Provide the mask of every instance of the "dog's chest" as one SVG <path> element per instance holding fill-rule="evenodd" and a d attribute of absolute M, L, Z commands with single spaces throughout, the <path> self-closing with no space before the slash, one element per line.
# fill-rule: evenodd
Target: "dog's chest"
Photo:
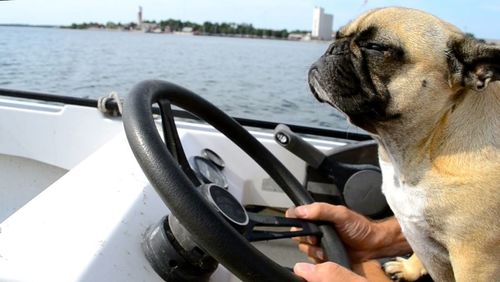
<path fill-rule="evenodd" d="M 383 175 L 383 185 L 382 189 L 388 203 L 398 220 L 407 239 L 414 249 L 420 249 L 425 252 L 428 252 L 429 241 L 429 226 L 425 219 L 424 213 L 426 205 L 426 197 L 425 190 L 421 187 L 410 185 L 401 180 L 397 172 L 391 164 L 380 160 L 380 164 Z"/>
<path fill-rule="evenodd" d="M 411 186 L 399 177 L 398 173 L 391 164 L 380 160 L 380 164 L 383 175 L 383 185 L 382 190 L 391 208 L 400 221 L 417 222 L 424 220 L 424 211 L 426 199 L 425 190 L 420 187 Z"/>
<path fill-rule="evenodd" d="M 449 259 L 446 250 L 433 237 L 433 233 L 425 217 L 425 211 L 427 203 L 426 187 L 408 185 L 399 177 L 392 164 L 379 160 L 383 175 L 383 185 L 382 189 L 388 203 L 401 226 L 404 235 L 414 251 L 430 273 L 435 275 L 440 273 L 443 268 L 449 267 Z"/>

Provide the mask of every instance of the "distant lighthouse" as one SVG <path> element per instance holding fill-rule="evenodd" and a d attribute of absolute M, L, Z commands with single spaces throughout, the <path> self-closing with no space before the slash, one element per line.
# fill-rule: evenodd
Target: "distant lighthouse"
<path fill-rule="evenodd" d="M 143 23 L 142 12 L 142 6 L 139 6 L 138 17 L 138 27 L 141 28 Z"/>

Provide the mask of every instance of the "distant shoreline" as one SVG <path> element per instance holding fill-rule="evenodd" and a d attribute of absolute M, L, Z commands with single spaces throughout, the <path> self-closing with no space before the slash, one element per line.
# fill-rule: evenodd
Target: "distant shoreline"
<path fill-rule="evenodd" d="M 269 37 L 257 37 L 248 35 L 232 34 L 212 34 L 204 33 L 206 34 L 199 33 L 201 34 L 193 34 L 193 36 L 212 36 L 221 37 L 238 38 L 261 39 L 267 39 L 289 41 L 312 42 L 328 42 L 328 41 L 312 39 L 308 40 L 298 40 L 285 38 Z M 105 29 L 107 28 L 99 29 L 95 28 L 79 29 L 75 29 L 69 28 L 65 26 L 55 25 L 43 25 L 21 24 L 14 24 L 8 23 L 6 24 L 0 23 L 0 27 L 4 26 L 9 27 L 21 27 L 44 28 L 51 28 L 66 29 L 79 30 L 102 31 L 108 31 L 112 32 L 119 31 L 121 32 L 123 30 L 115 29 Z M 488 43 L 492 43 L 496 45 L 500 45 L 500 39 L 483 39 Z M 139 30 L 133 31 L 124 30 L 124 32 L 137 32 L 146 33 Z M 172 33 L 158 33 L 161 34 L 174 34 Z M 151 34 L 155 34 L 153 31 Z"/>
<path fill-rule="evenodd" d="M 61 28 L 61 26 L 55 25 L 40 25 L 22 24 L 4 24 L 0 23 L 0 26 L 17 27 L 27 27 L 44 28 Z"/>
<path fill-rule="evenodd" d="M 129 32 L 150 34 L 167 35 L 175 35 L 198 36 L 220 37 L 233 38 L 260 39 L 269 40 L 273 40 L 301 42 L 329 42 L 327 41 L 314 39 L 302 40 L 293 39 L 280 37 L 268 36 L 258 36 L 246 34 L 234 34 L 212 33 L 204 33 L 200 32 L 194 33 L 172 32 L 163 32 L 159 33 L 153 32 L 147 32 L 140 30 L 124 30 L 116 28 L 96 28 L 92 27 L 88 28 L 72 28 L 67 26 L 49 25 L 41 25 L 19 24 L 0 24 L 0 27 L 5 26 L 5 27 L 36 28 L 50 28 L 72 30 L 85 30 L 92 31 L 115 32 Z"/>

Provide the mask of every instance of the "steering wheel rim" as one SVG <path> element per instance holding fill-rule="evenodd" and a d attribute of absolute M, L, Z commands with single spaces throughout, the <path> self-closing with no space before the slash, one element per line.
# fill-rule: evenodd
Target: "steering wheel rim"
<path fill-rule="evenodd" d="M 172 213 L 190 233 L 193 240 L 240 279 L 255 281 L 300 281 L 300 278 L 267 257 L 253 246 L 215 211 L 209 205 L 195 189 L 194 185 L 178 166 L 160 137 L 153 118 L 152 105 L 163 99 L 167 99 L 173 104 L 189 111 L 213 126 L 230 139 L 261 166 L 285 192 L 295 205 L 312 204 L 313 199 L 289 171 L 257 140 L 233 119 L 216 107 L 191 91 L 171 83 L 157 80 L 147 80 L 136 85 L 131 91 L 124 104 L 123 119 L 127 139 L 138 162 L 148 179 Z M 328 225 L 320 225 L 323 236 L 321 241 L 327 257 L 344 266 L 349 267 L 349 260 L 343 245 L 332 227 Z M 189 204 L 194 207 L 186 209 Z M 228 253 L 228 249 L 236 251 Z"/>

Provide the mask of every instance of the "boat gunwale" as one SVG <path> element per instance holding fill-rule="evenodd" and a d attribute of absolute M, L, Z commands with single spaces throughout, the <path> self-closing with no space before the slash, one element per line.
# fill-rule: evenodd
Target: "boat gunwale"
<path fill-rule="evenodd" d="M 57 103 L 81 106 L 97 108 L 98 103 L 98 99 L 65 96 L 38 92 L 9 89 L 0 88 L 0 96 L 7 97 Z M 291 130 L 299 134 L 327 137 L 345 140 L 358 141 L 373 140 L 368 134 L 343 131 L 339 130 L 290 124 L 282 123 L 288 126 Z M 276 122 L 258 120 L 246 118 L 232 117 L 240 124 L 247 127 L 253 127 L 273 130 L 280 123 Z M 200 121 L 200 119 L 196 116 L 186 111 L 177 109 L 172 109 L 173 113 L 176 117 Z M 116 109 L 118 106 L 115 100 L 109 99 L 106 103 L 106 108 Z M 154 107 L 153 111 L 155 114 L 159 114 L 159 109 Z"/>

